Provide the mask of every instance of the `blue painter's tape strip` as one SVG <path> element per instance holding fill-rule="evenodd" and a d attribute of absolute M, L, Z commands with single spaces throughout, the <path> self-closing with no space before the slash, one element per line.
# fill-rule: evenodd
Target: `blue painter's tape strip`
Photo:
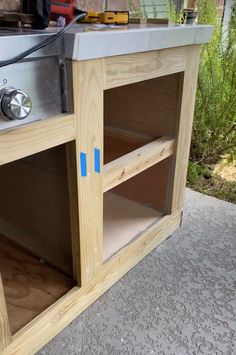
<path fill-rule="evenodd" d="M 80 155 L 80 166 L 81 176 L 83 177 L 87 176 L 87 162 L 86 153 L 81 152 Z"/>
<path fill-rule="evenodd" d="M 101 168 L 100 157 L 100 149 L 94 148 L 94 168 L 95 172 L 100 173 Z"/>

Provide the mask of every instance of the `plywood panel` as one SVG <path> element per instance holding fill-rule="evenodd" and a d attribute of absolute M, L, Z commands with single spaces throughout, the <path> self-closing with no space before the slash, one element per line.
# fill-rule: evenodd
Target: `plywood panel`
<path fill-rule="evenodd" d="M 117 252 L 126 245 L 136 238 L 151 225 L 162 217 L 162 213 L 154 209 L 120 196 L 111 192 L 107 192 L 104 196 L 104 230 L 103 253 L 103 260 L 106 260 Z"/>
<path fill-rule="evenodd" d="M 41 262 L 24 251 L 1 236 L 0 237 L 0 267 L 5 294 L 10 327 L 13 334 L 29 322 L 73 287 L 74 284 L 72 280 L 47 265 Z"/>
<path fill-rule="evenodd" d="M 179 85 L 179 74 L 175 74 L 134 84 L 127 85 L 120 88 L 117 88 L 105 91 L 104 104 L 105 123 L 106 125 L 142 134 L 146 134 L 150 136 L 158 138 L 162 136 L 166 136 L 173 137 L 175 133 L 176 109 L 176 104 Z"/>
<path fill-rule="evenodd" d="M 62 146 L 51 151 L 31 157 L 27 159 L 14 162 L 0 167 L 0 193 L 1 197 L 0 212 L 0 233 L 2 233 L 26 248 L 36 255 L 68 273 L 72 275 L 72 257 L 69 200 L 65 147 Z"/>
<path fill-rule="evenodd" d="M 167 197 L 169 174 L 170 166 L 171 162 L 171 158 L 168 158 L 155 165 L 148 169 L 140 173 L 134 177 L 124 182 L 120 185 L 111 190 L 111 191 L 116 193 L 122 196 L 135 201 L 143 204 L 150 207 L 155 208 L 165 213 L 167 208 Z"/>

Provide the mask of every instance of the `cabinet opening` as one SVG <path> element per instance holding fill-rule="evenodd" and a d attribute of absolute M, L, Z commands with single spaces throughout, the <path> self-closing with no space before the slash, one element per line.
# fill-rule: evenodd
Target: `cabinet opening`
<path fill-rule="evenodd" d="M 182 88 L 183 72 L 161 77 L 106 90 L 104 94 L 104 162 L 106 164 L 130 152 L 162 137 L 167 137 L 172 140 L 175 137 L 178 124 L 180 100 Z"/>
<path fill-rule="evenodd" d="M 104 229 L 103 252 L 103 259 L 105 262 L 133 240 L 141 236 L 144 231 L 148 228 L 159 221 L 163 216 L 167 214 L 169 197 L 168 196 L 168 183 L 170 171 L 172 163 L 172 156 L 142 172 L 112 189 L 104 193 Z"/>
<path fill-rule="evenodd" d="M 71 289 L 75 284 L 73 272 L 72 240 L 70 220 L 70 199 L 69 195 L 66 150 L 66 146 L 62 145 L 0 167 L 0 194 L 1 198 L 0 211 L 0 270 L 6 302 L 11 332 L 14 334 Z"/>

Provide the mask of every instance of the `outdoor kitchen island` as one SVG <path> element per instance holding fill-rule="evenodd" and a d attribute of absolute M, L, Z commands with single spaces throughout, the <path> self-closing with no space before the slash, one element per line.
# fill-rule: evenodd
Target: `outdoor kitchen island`
<path fill-rule="evenodd" d="M 0 273 L 0 351 L 4 354 L 33 354 L 50 340 L 153 249 L 176 230 L 181 223 L 200 53 L 200 44 L 210 42 L 212 26 L 133 25 L 122 27 L 79 25 L 71 29 L 65 36 L 65 55 L 72 70 L 73 103 L 71 112 L 17 126 L 0 131 Z"/>

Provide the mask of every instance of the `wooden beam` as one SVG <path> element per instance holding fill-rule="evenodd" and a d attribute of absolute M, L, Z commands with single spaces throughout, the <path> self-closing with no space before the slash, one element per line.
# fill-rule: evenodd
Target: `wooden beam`
<path fill-rule="evenodd" d="M 145 145 L 105 165 L 103 171 L 103 192 L 107 191 L 127 180 L 150 167 L 159 162 L 172 155 L 173 151 L 174 140 L 166 137 L 163 137 Z"/>
<path fill-rule="evenodd" d="M 6 130 L 0 132 L 0 165 L 37 153 L 72 140 L 75 138 L 75 116 L 71 114 L 72 115 L 63 115 L 46 120 L 38 121 Z"/>
<path fill-rule="evenodd" d="M 171 213 L 183 207 L 185 192 L 186 181 L 190 146 L 193 120 L 198 73 L 200 54 L 200 45 L 194 45 L 192 46 L 188 46 L 187 51 L 187 56 L 186 69 L 184 73 L 183 86 L 183 90 L 179 89 L 179 95 L 182 100 L 180 100 L 180 108 L 176 110 L 178 111 L 180 116 L 178 122 L 178 126 L 176 130 L 174 153 L 173 166 L 171 173 L 172 184 L 170 182 L 169 201 L 170 199 L 169 212 Z"/>
<path fill-rule="evenodd" d="M 103 231 L 103 205 L 102 176 L 101 176 L 103 161 L 103 89 L 104 85 L 103 80 L 103 68 L 101 59 L 79 62 L 73 62 L 74 97 L 75 109 L 78 125 L 77 129 L 76 148 L 77 163 L 78 195 L 80 234 L 81 280 L 82 285 L 94 277 L 99 271 L 102 265 Z"/>
<path fill-rule="evenodd" d="M 7 311 L 5 298 L 4 294 L 2 281 L 1 277 L 1 273 L 0 276 L 0 352 L 4 350 L 12 341 L 12 337 L 11 335 L 8 317 Z"/>
<path fill-rule="evenodd" d="M 144 53 L 138 53 L 121 56 L 110 57 L 104 58 L 104 70 L 105 74 L 104 79 L 104 85 L 105 89 L 109 89 L 124 85 L 138 82 L 184 71 L 186 66 L 186 47 L 177 47 L 179 48 L 174 48 L 148 52 Z"/>

